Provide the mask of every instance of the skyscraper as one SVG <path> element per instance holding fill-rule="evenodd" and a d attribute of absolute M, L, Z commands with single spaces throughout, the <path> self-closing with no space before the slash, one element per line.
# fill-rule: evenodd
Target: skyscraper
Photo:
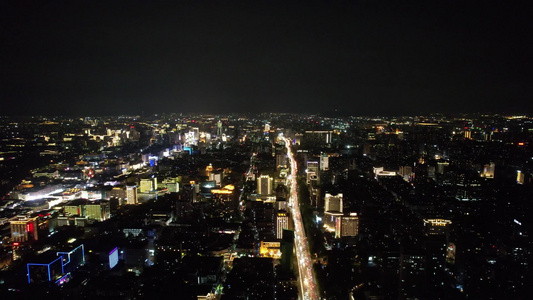
<path fill-rule="evenodd" d="M 342 193 L 336 194 L 338 195 L 333 195 L 329 193 L 326 193 L 324 198 L 325 206 L 325 211 L 328 212 L 343 212 L 343 195 Z"/>
<path fill-rule="evenodd" d="M 261 175 L 257 180 L 257 194 L 264 195 L 268 195 L 272 194 L 272 177 L 271 177 L 267 175 Z"/>
<path fill-rule="evenodd" d="M 220 139 L 222 136 L 223 127 L 222 126 L 222 122 L 219 120 L 217 123 L 217 132 L 216 134 L 218 139 Z"/>
<path fill-rule="evenodd" d="M 138 203 L 137 194 L 137 187 L 135 186 L 127 186 L 127 204 L 131 204 L 134 205 Z"/>
<path fill-rule="evenodd" d="M 284 211 L 279 211 L 276 215 L 276 238 L 278 239 L 282 239 L 283 237 L 283 232 L 285 229 L 289 229 L 289 220 L 288 213 Z"/>
<path fill-rule="evenodd" d="M 152 179 L 141 179 L 140 183 L 140 187 L 139 191 L 142 193 L 147 193 L 153 190 L 153 184 Z"/>
<path fill-rule="evenodd" d="M 321 153 L 320 158 L 320 169 L 321 171 L 325 171 L 329 170 L 329 156 L 326 154 L 325 153 Z"/>
<path fill-rule="evenodd" d="M 38 230 L 37 217 L 33 218 L 19 217 L 19 219 L 17 220 L 10 221 L 11 232 L 11 236 L 12 242 L 18 243 L 25 242 L 38 241 Z"/>
<path fill-rule="evenodd" d="M 358 235 L 359 231 L 359 218 L 357 213 L 350 213 L 350 214 L 337 217 L 335 227 L 335 238 L 348 237 L 354 237 Z"/>
<path fill-rule="evenodd" d="M 312 182 L 315 182 L 317 185 L 319 181 L 319 162 L 315 161 L 307 161 L 307 165 L 306 176 L 307 174 L 306 181 L 307 179 L 307 184 L 312 184 Z"/>

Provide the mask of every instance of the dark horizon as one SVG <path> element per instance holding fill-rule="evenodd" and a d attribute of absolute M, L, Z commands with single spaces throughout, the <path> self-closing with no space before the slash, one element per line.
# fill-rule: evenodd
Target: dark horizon
<path fill-rule="evenodd" d="M 312 2 L 302 3 L 236 1 L 221 3 L 210 1 L 193 1 L 168 4 L 124 1 L 104 2 L 83 1 L 75 3 L 1 3 L 0 8 L 0 36 L 4 44 L 0 59 L 3 68 L 0 77 L 0 115 L 134 115 L 170 112 L 254 113 L 276 111 L 293 113 L 338 111 L 348 115 L 410 115 L 434 113 L 454 114 L 481 112 L 531 115 L 532 35 L 531 9 L 524 3 L 402 3 L 366 1 L 331 3 Z"/>

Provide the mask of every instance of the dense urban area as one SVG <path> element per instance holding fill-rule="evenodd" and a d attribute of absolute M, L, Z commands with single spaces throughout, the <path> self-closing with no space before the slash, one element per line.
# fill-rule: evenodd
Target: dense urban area
<path fill-rule="evenodd" d="M 77 117 L 0 117 L 0 299 L 157 299 L 156 297 L 199 300 L 322 299 L 364 300 L 395 299 L 530 299 L 532 250 L 531 227 L 533 183 L 533 117 L 488 114 L 387 117 L 349 117 L 279 113 L 215 115 L 169 114 L 143 116 Z"/>

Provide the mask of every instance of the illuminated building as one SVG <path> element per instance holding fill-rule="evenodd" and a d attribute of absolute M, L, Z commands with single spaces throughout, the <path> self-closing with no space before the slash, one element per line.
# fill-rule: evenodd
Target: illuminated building
<path fill-rule="evenodd" d="M 270 132 L 270 124 L 266 123 L 265 122 L 264 128 L 264 132 L 265 134 L 269 132 Z"/>
<path fill-rule="evenodd" d="M 220 173 L 209 173 L 209 181 L 215 181 L 217 187 L 220 187 L 222 182 L 222 174 Z"/>
<path fill-rule="evenodd" d="M 277 259 L 281 258 L 281 246 L 280 242 L 267 242 L 261 241 L 260 248 L 260 253 L 259 253 L 261 257 L 268 257 Z"/>
<path fill-rule="evenodd" d="M 34 283 L 53 282 L 59 286 L 70 279 L 70 273 L 85 263 L 84 245 L 82 244 L 70 251 L 66 252 L 58 252 L 54 254 L 52 251 L 45 252 L 37 258 L 40 262 L 27 264 L 27 271 L 28 283 Z"/>
<path fill-rule="evenodd" d="M 279 211 L 276 215 L 276 238 L 281 240 L 283 236 L 283 232 L 285 229 L 289 229 L 289 218 L 288 213 L 283 211 Z"/>
<path fill-rule="evenodd" d="M 525 178 L 524 173 L 520 170 L 518 170 L 517 173 L 516 182 L 519 184 L 524 184 L 525 180 Z"/>
<path fill-rule="evenodd" d="M 257 194 L 262 195 L 268 195 L 272 194 L 272 177 L 271 177 L 267 175 L 261 175 L 257 180 Z"/>
<path fill-rule="evenodd" d="M 118 255 L 118 249 L 116 246 L 114 249 L 109 252 L 108 259 L 108 265 L 109 269 L 113 269 L 118 263 L 119 260 Z"/>
<path fill-rule="evenodd" d="M 211 197 L 211 190 L 215 188 L 216 186 L 216 182 L 214 181 L 204 181 L 199 184 L 199 191 L 202 196 L 207 197 Z"/>
<path fill-rule="evenodd" d="M 222 135 L 223 130 L 222 123 L 220 120 L 217 123 L 217 132 L 216 134 L 218 139 L 220 139 Z"/>
<path fill-rule="evenodd" d="M 220 189 L 211 189 L 210 191 L 213 196 L 217 199 L 219 199 L 223 201 L 229 201 L 231 200 L 231 196 L 233 193 L 235 187 L 232 185 L 227 185 Z"/>
<path fill-rule="evenodd" d="M 85 216 L 89 219 L 97 220 L 98 221 L 102 221 L 106 220 L 110 218 L 110 212 L 109 203 L 107 202 L 100 201 L 96 201 L 94 202 L 90 202 L 85 205 Z"/>
<path fill-rule="evenodd" d="M 395 176 L 398 174 L 394 171 L 387 171 L 382 167 L 374 167 L 373 170 L 376 180 L 378 177 L 385 176 Z"/>
<path fill-rule="evenodd" d="M 333 195 L 329 193 L 326 193 L 324 199 L 325 207 L 325 211 L 328 212 L 338 212 L 342 213 L 343 211 L 343 195 L 344 194 L 340 193 L 336 195 Z"/>
<path fill-rule="evenodd" d="M 451 220 L 443 219 L 425 219 L 423 220 L 426 230 L 426 235 L 430 236 L 435 235 L 445 235 L 448 233 L 449 229 L 449 225 L 452 223 Z"/>
<path fill-rule="evenodd" d="M 287 202 L 285 198 L 278 198 L 277 196 L 276 203 L 276 210 L 281 211 L 286 211 L 288 210 L 288 206 Z"/>
<path fill-rule="evenodd" d="M 324 144 L 329 144 L 333 141 L 332 140 L 333 131 L 305 131 L 304 136 L 303 136 L 306 141 L 319 143 L 319 144 L 323 145 Z"/>
<path fill-rule="evenodd" d="M 343 216 L 343 213 L 339 212 L 325 212 L 324 215 L 324 227 L 326 231 L 334 233 L 336 229 L 337 219 Z"/>
<path fill-rule="evenodd" d="M 85 217 L 92 220 L 103 221 L 109 219 L 110 213 L 109 202 L 105 201 L 89 201 L 86 199 L 78 199 L 71 201 L 64 206 L 64 213 L 67 215 Z"/>
<path fill-rule="evenodd" d="M 307 184 L 311 184 L 313 181 L 317 183 L 319 182 L 319 162 L 315 161 L 307 161 L 306 178 Z"/>
<path fill-rule="evenodd" d="M 11 233 L 11 238 L 12 242 L 18 243 L 29 242 L 38 240 L 38 221 L 36 217 L 34 218 L 19 217 L 19 219 L 17 220 L 10 221 Z"/>
<path fill-rule="evenodd" d="M 403 179 L 408 182 L 412 179 L 413 175 L 413 171 L 411 166 L 400 166 L 399 171 L 399 175 L 402 176 Z"/>
<path fill-rule="evenodd" d="M 122 200 L 126 199 L 127 195 L 127 189 L 123 187 L 119 186 L 115 186 L 117 187 L 112 187 L 112 189 L 108 191 L 108 196 L 105 197 L 107 198 L 116 198 Z"/>
<path fill-rule="evenodd" d="M 326 154 L 325 153 L 321 153 L 320 158 L 320 169 L 321 171 L 325 171 L 329 170 L 329 156 Z"/>
<path fill-rule="evenodd" d="M 348 237 L 354 237 L 358 235 L 359 231 L 359 218 L 357 213 L 351 213 L 347 215 L 338 216 L 335 221 L 335 238 Z"/>
<path fill-rule="evenodd" d="M 64 213 L 68 215 L 77 215 L 82 216 L 83 214 L 82 206 L 74 203 L 76 201 L 73 201 L 68 204 L 64 206 Z"/>
<path fill-rule="evenodd" d="M 70 272 L 74 270 L 85 263 L 85 258 L 84 245 L 82 244 L 70 251 L 66 252 L 57 252 L 57 256 L 62 256 L 63 258 L 63 266 L 64 272 Z"/>
<path fill-rule="evenodd" d="M 160 185 L 168 190 L 169 193 L 178 192 L 179 192 L 179 178 L 165 178 Z"/>
<path fill-rule="evenodd" d="M 140 184 L 139 192 L 142 193 L 148 193 L 154 189 L 152 179 L 141 179 Z"/>
<path fill-rule="evenodd" d="M 494 178 L 495 168 L 495 163 L 492 162 L 489 164 L 484 165 L 483 172 L 481 176 L 481 177 L 488 178 Z"/>
<path fill-rule="evenodd" d="M 136 205 L 138 202 L 137 191 L 137 187 L 135 186 L 127 186 L 127 191 L 126 195 L 127 199 L 127 204 L 134 205 Z"/>
<path fill-rule="evenodd" d="M 36 263 L 27 263 L 27 271 L 28 283 L 54 282 L 60 279 L 64 274 L 63 261 L 63 257 L 61 256 L 58 257 L 51 252 L 47 252 L 40 256 L 40 262 Z"/>

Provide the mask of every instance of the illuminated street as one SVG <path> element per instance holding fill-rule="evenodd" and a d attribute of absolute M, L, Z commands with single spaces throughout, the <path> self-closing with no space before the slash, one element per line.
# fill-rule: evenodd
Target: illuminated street
<path fill-rule="evenodd" d="M 290 142 L 287 138 L 283 137 L 287 151 L 291 166 L 290 182 L 290 187 L 291 193 L 289 202 L 295 226 L 295 242 L 296 256 L 298 263 L 299 280 L 302 294 L 302 299 L 319 299 L 319 295 L 314 276 L 313 277 L 312 263 L 309 250 L 298 202 L 297 175 L 297 165 L 290 147 Z"/>

